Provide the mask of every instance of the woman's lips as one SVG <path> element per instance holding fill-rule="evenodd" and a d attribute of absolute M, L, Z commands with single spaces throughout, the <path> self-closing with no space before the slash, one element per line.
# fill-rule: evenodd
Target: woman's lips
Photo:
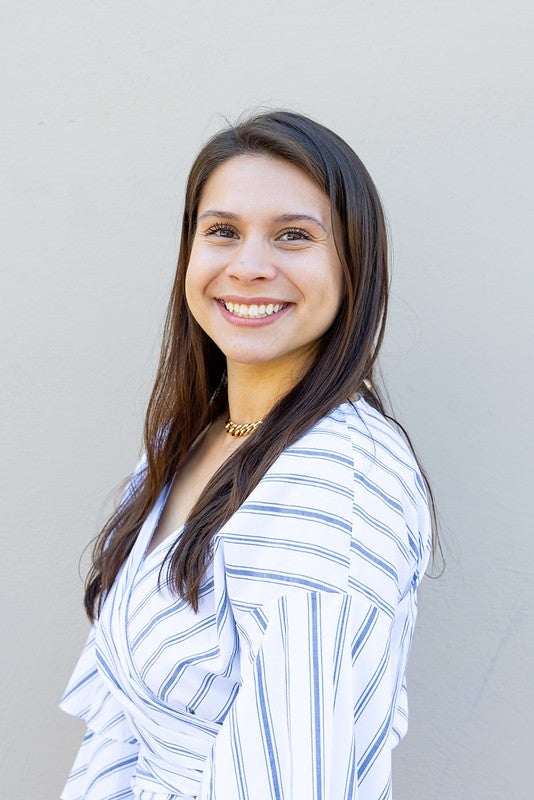
<path fill-rule="evenodd" d="M 217 301 L 223 315 L 227 319 L 237 324 L 255 325 L 268 323 L 277 319 L 290 307 L 291 303 L 280 301 L 270 298 L 251 298 L 245 303 L 242 298 L 219 298 Z"/>
<path fill-rule="evenodd" d="M 253 301 L 249 300 L 246 303 L 241 301 L 235 302 L 229 300 L 225 298 L 221 300 L 225 308 L 234 315 L 244 318 L 262 318 L 280 312 L 287 303 L 268 300 Z"/>

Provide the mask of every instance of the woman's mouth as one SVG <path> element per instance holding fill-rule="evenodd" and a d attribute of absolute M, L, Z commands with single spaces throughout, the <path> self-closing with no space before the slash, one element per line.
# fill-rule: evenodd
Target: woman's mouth
<path fill-rule="evenodd" d="M 255 303 L 249 304 L 227 301 L 221 298 L 219 301 L 228 312 L 234 316 L 245 319 L 259 319 L 269 317 L 279 312 L 289 305 L 288 303 L 263 303 L 259 304 Z"/>

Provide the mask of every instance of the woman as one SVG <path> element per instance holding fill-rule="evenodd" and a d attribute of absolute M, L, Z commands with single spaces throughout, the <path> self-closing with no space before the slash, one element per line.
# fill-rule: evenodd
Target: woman
<path fill-rule="evenodd" d="M 391 797 L 391 750 L 406 731 L 407 715 L 404 675 L 416 613 L 416 591 L 431 549 L 431 525 L 425 484 L 410 446 L 386 419 L 371 373 L 383 335 L 387 300 L 387 247 L 383 215 L 376 189 L 362 163 L 344 141 L 323 126 L 292 112 L 263 113 L 216 135 L 200 152 L 189 175 L 177 275 L 171 298 L 159 368 L 145 423 L 145 454 L 118 508 L 98 538 L 84 602 L 94 627 L 62 702 L 63 709 L 86 720 L 89 729 L 63 795 L 64 800 L 284 799 L 303 800 L 384 800 Z"/>

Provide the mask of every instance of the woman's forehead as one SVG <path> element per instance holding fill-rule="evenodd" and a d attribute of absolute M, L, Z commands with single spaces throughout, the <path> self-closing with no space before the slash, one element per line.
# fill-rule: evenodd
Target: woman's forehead
<path fill-rule="evenodd" d="M 261 154 L 244 154 L 231 157 L 218 166 L 210 175 L 203 188 L 198 205 L 198 216 L 205 215 L 208 210 L 227 211 L 237 215 L 262 211 L 280 215 L 285 214 L 301 214 L 319 218 L 322 223 L 330 221 L 330 203 L 327 196 L 313 179 L 300 167 L 287 160 Z"/>

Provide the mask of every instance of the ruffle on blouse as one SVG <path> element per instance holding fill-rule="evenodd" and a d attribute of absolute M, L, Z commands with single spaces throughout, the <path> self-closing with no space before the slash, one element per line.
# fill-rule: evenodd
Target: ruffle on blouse
<path fill-rule="evenodd" d="M 147 734 L 152 746 L 137 740 L 127 716 L 119 702 L 108 689 L 99 672 L 96 661 L 94 629 L 88 639 L 60 703 L 62 710 L 85 721 L 87 730 L 60 800 L 195 800 L 203 766 L 220 725 L 195 719 L 195 728 L 188 719 L 189 715 L 175 710 L 173 717 L 174 729 L 169 726 L 169 719 L 146 720 L 148 727 Z M 174 748 L 181 764 L 180 777 L 166 763 L 166 755 L 159 752 L 157 737 L 162 737 L 167 747 Z M 192 752 L 185 752 L 186 745 Z M 178 789 L 178 779 L 182 786 Z"/>
<path fill-rule="evenodd" d="M 121 706 L 109 691 L 102 680 L 97 667 L 95 649 L 95 634 L 92 630 L 69 682 L 60 703 L 60 708 L 64 711 L 85 721 L 89 729 L 99 734 L 104 738 L 132 743 L 137 743 L 134 734 Z"/>
<path fill-rule="evenodd" d="M 61 701 L 60 706 L 64 711 L 85 721 L 87 725 L 87 731 L 63 792 L 61 800 L 108 800 L 113 797 L 122 800 L 134 800 L 131 784 L 138 758 L 139 746 L 121 706 L 111 694 L 101 679 L 96 664 L 94 630 L 88 639 Z"/>

